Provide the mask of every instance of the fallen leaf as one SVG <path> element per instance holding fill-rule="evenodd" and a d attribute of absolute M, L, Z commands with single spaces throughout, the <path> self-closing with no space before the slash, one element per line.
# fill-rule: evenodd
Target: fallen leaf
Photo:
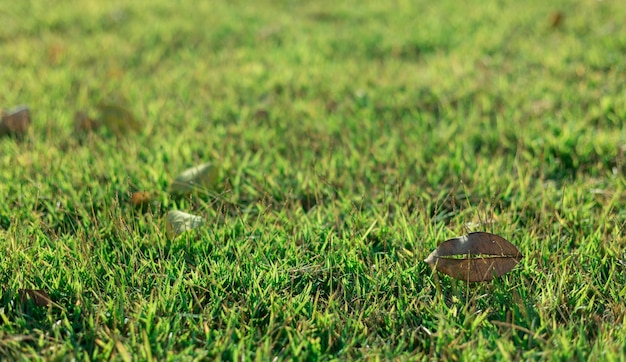
<path fill-rule="evenodd" d="M 551 27 L 553 28 L 557 28 L 561 26 L 563 22 L 564 18 L 564 13 L 559 11 L 560 12 L 554 12 L 550 14 L 549 22 Z"/>
<path fill-rule="evenodd" d="M 110 129 L 114 133 L 119 136 L 126 134 L 130 131 L 137 132 L 143 127 L 132 112 L 120 103 L 112 102 L 107 103 L 102 101 L 97 107 L 100 112 L 100 122 Z"/>
<path fill-rule="evenodd" d="M 90 117 L 85 113 L 80 111 L 75 113 L 74 120 L 74 128 L 77 133 L 87 133 L 92 132 L 99 128 L 101 125 L 99 121 L 94 119 Z"/>
<path fill-rule="evenodd" d="M 37 306 L 47 306 L 52 303 L 48 293 L 43 290 L 25 289 L 19 289 L 18 293 L 23 302 L 27 296 L 31 298 Z"/>
<path fill-rule="evenodd" d="M 31 122 L 29 109 L 26 105 L 22 105 L 8 111 L 8 113 L 2 115 L 0 122 L 0 136 L 9 135 L 17 136 L 21 136 L 25 135 Z"/>
<path fill-rule="evenodd" d="M 219 169 L 214 165 L 210 163 L 206 163 L 186 170 L 176 178 L 170 187 L 170 193 L 182 195 L 191 193 L 195 191 L 210 190 L 214 189 L 218 182 L 219 178 Z"/>
<path fill-rule="evenodd" d="M 258 109 L 254 114 L 253 118 L 256 120 L 267 120 L 269 117 L 269 112 L 265 109 Z"/>
<path fill-rule="evenodd" d="M 51 64 L 55 65 L 59 63 L 61 61 L 66 49 L 64 45 L 57 43 L 53 44 L 48 47 L 48 62 Z"/>
<path fill-rule="evenodd" d="M 507 240 L 497 235 L 485 232 L 475 232 L 467 235 L 447 240 L 439 245 L 424 261 L 439 271 L 457 279 L 472 282 L 490 281 L 495 277 L 501 276 L 512 270 L 522 257 L 518 249 Z"/>
<path fill-rule="evenodd" d="M 171 210 L 173 211 L 169 211 L 166 217 L 166 234 L 169 239 L 173 239 L 186 231 L 194 229 L 199 227 L 203 225 L 204 221 L 201 217 L 180 211 L 176 210 Z"/>
<path fill-rule="evenodd" d="M 150 192 L 144 191 L 136 191 L 138 192 L 133 192 L 131 196 L 131 202 L 134 206 L 138 208 L 147 206 L 147 204 L 151 201 L 152 197 Z"/>

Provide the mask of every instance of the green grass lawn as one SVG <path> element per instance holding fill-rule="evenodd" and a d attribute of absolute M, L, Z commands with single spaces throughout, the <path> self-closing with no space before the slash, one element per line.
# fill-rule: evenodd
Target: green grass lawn
<path fill-rule="evenodd" d="M 15 359 L 164 360 L 211 359 L 242 360 L 420 359 L 467 360 L 625 360 L 626 352 L 626 7 L 618 0 L 461 2 L 457 1 L 139 1 L 32 1 L 4 1 L 0 7 L 0 108 L 6 111 L 23 103 L 31 109 L 32 123 L 25 137 L 0 137 L 0 356 Z M 423 260 L 441 241 L 473 231 L 488 231 L 502 236 L 516 245 L 525 257 L 512 272 L 491 282 L 471 285 L 434 272 Z M 76 111 L 98 120 L 98 103 L 112 99 L 133 113 L 142 126 L 136 133 L 110 127 L 79 133 L 74 126 Z M 173 180 L 185 169 L 207 162 L 220 166 L 219 184 L 212 192 L 177 198 L 167 192 Z M 165 214 L 176 209 L 203 217 L 204 225 L 171 241 L 165 234 Z M 54 303 L 45 308 L 19 294 L 21 289 L 45 290 Z M 150 206 L 137 209 L 130 200 L 134 191 L 151 192 Z"/>

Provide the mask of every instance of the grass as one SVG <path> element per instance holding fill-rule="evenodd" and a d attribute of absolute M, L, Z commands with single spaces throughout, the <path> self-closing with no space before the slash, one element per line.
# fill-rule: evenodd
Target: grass
<path fill-rule="evenodd" d="M 0 138 L 0 354 L 8 358 L 103 360 L 271 359 L 324 360 L 336 359 L 553 360 L 623 360 L 626 355 L 626 185 L 625 8 L 616 1 L 505 1 L 476 4 L 459 2 L 295 1 L 228 2 L 110 1 L 8 2 L 0 7 L 0 106 L 4 109 L 27 103 L 34 121 L 24 139 Z M 516 244 L 525 257 L 514 271 L 487 284 L 469 285 L 432 272 L 422 260 L 443 240 L 479 229 L 496 233 Z M 125 100 L 144 127 L 119 138 L 106 128 L 81 136 L 73 130 L 74 113 L 81 110 L 96 118 L 98 102 L 111 97 Z M 166 189 L 182 170 L 205 162 L 219 163 L 222 173 L 218 193 L 183 199 L 170 198 Z M 164 214 L 175 208 L 205 217 L 205 227 L 170 241 L 164 235 Z M 45 308 L 19 298 L 19 289 L 45 289 L 57 305 Z M 128 203 L 132 191 L 150 191 L 156 199 L 145 212 Z"/>

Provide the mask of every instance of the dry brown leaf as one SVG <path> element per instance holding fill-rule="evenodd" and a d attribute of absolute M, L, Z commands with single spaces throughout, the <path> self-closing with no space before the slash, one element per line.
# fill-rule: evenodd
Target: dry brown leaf
<path fill-rule="evenodd" d="M 485 232 L 475 232 L 464 236 L 450 239 L 440 244 L 424 261 L 441 272 L 457 279 L 472 282 L 490 281 L 495 277 L 501 276 L 512 270 L 522 257 L 518 249 L 507 240 L 497 235 Z"/>
<path fill-rule="evenodd" d="M 75 113 L 74 119 L 75 123 L 74 124 L 74 128 L 77 133 L 87 133 L 92 132 L 96 130 L 101 126 L 100 122 L 90 117 L 84 112 L 79 111 Z"/>
<path fill-rule="evenodd" d="M 29 107 L 22 105 L 8 111 L 8 113 L 2 115 L 0 122 L 0 136 L 9 135 L 17 136 L 21 136 L 25 135 L 31 122 Z"/>
<path fill-rule="evenodd" d="M 120 136 L 124 135 L 130 132 L 137 132 L 141 130 L 142 124 L 128 108 L 120 102 L 110 101 L 112 102 L 101 102 L 97 107 L 100 112 L 100 122 L 111 130 L 115 135 Z"/>
<path fill-rule="evenodd" d="M 52 303 L 52 302 L 47 292 L 43 290 L 27 289 L 19 289 L 18 293 L 23 302 L 28 296 L 32 299 L 37 306 L 47 306 Z"/>
<path fill-rule="evenodd" d="M 559 11 L 550 14 L 549 21 L 551 27 L 553 28 L 557 28 L 561 26 L 564 20 L 564 13 Z"/>
<path fill-rule="evenodd" d="M 152 196 L 150 192 L 144 191 L 136 191 L 138 192 L 133 192 L 131 196 L 131 202 L 134 206 L 135 207 L 139 209 L 143 209 L 147 207 L 151 201 L 152 200 Z"/>

